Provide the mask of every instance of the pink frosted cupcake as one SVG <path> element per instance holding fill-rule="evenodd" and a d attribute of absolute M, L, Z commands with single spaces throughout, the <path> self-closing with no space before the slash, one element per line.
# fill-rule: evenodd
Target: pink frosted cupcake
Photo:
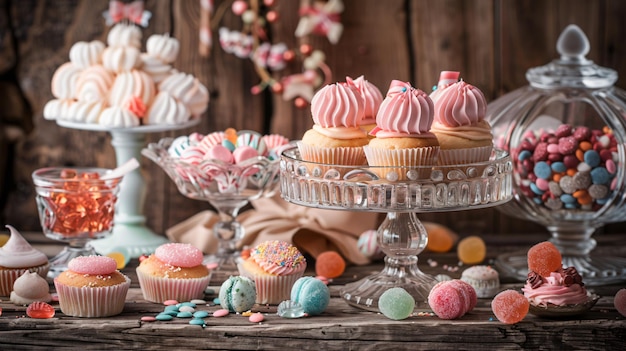
<path fill-rule="evenodd" d="M 283 301 L 289 300 L 293 284 L 302 276 L 306 268 L 306 260 L 296 247 L 286 242 L 280 241 L 267 241 L 258 245 L 250 250 L 250 256 L 238 265 L 239 271 L 241 275 L 254 280 L 257 294 L 256 303 L 261 304 L 278 304 Z"/>
<path fill-rule="evenodd" d="M 43 278 L 46 278 L 50 265 L 47 256 L 43 253 L 33 248 L 21 235 L 16 229 L 9 225 L 5 226 L 10 230 L 10 237 L 4 246 L 0 247 L 0 296 L 10 296 L 15 281 L 26 272 L 35 272 Z"/>
<path fill-rule="evenodd" d="M 388 92 L 379 109 L 376 120 L 378 126 L 370 133 L 376 135 L 364 149 L 369 166 L 395 166 L 393 167 L 377 168 L 378 175 L 391 181 L 408 179 L 413 180 L 430 176 L 430 166 L 435 165 L 439 148 L 438 140 L 430 130 L 433 120 L 434 109 L 432 100 L 422 91 L 413 87 L 407 82 L 392 80 Z"/>
<path fill-rule="evenodd" d="M 59 304 L 62 312 L 67 315 L 78 317 L 105 317 L 120 314 L 123 310 L 127 293 L 130 286 L 130 279 L 118 271 L 116 261 L 110 257 L 102 256 L 83 256 L 72 259 L 68 264 L 68 269 L 54 279 L 54 283 L 59 299 Z"/>
<path fill-rule="evenodd" d="M 360 166 L 366 162 L 362 147 L 368 143 L 369 139 L 366 132 L 360 128 L 364 111 L 364 101 L 356 88 L 341 84 L 330 84 L 318 91 L 311 101 L 311 110 L 314 123 L 312 128 L 305 132 L 301 141 L 297 143 L 302 159 L 306 161 L 328 164 L 335 164 L 353 166 Z"/>
<path fill-rule="evenodd" d="M 167 243 L 158 247 L 154 253 L 140 263 L 136 270 L 138 278 L 143 295 L 146 300 L 159 303 L 169 300 L 187 301 L 198 298 L 202 298 L 210 279 L 210 273 L 207 267 L 202 264 L 203 258 L 202 252 L 191 244 L 175 243 Z"/>
<path fill-rule="evenodd" d="M 436 101 L 445 89 L 455 83 L 459 81 L 460 72 L 454 71 L 441 71 L 440 74 L 439 80 L 436 86 L 429 96 L 433 101 L 434 104 Z"/>
<path fill-rule="evenodd" d="M 488 122 L 484 120 L 487 104 L 483 93 L 477 88 L 463 81 L 451 85 L 443 90 L 435 102 L 435 118 L 431 130 L 438 138 L 440 145 L 438 160 L 439 165 L 449 165 L 487 161 L 490 157 L 493 146 L 491 128 Z"/>

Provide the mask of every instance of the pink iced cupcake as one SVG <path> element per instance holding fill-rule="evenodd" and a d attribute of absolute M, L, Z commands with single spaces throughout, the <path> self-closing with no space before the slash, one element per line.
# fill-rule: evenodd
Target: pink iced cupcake
<path fill-rule="evenodd" d="M 15 281 L 26 272 L 35 272 L 43 278 L 46 278 L 50 265 L 47 256 L 43 253 L 33 248 L 21 235 L 16 229 L 9 225 L 6 226 L 10 231 L 10 237 L 4 246 L 0 247 L 0 296 L 10 296 Z"/>
<path fill-rule="evenodd" d="M 159 303 L 169 300 L 187 301 L 198 298 L 202 298 L 210 279 L 210 273 L 207 267 L 202 264 L 203 258 L 202 252 L 191 244 L 175 243 L 167 243 L 158 247 L 154 253 L 140 263 L 136 270 L 138 278 L 143 295 L 146 300 Z"/>
<path fill-rule="evenodd" d="M 460 81 L 449 86 L 441 92 L 434 104 L 435 110 L 434 121 L 431 130 L 437 137 L 441 146 L 437 162 L 441 165 L 449 165 L 487 161 L 491 155 L 493 138 L 490 125 L 484 119 L 486 112 L 487 102 L 482 92 L 477 88 L 463 81 Z"/>
<path fill-rule="evenodd" d="M 110 257 L 102 256 L 82 256 L 72 259 L 68 264 L 68 269 L 54 279 L 54 283 L 59 299 L 59 304 L 62 312 L 67 315 L 78 317 L 105 317 L 120 314 L 123 310 L 127 293 L 130 286 L 130 279 L 118 271 L 116 261 Z"/>
<path fill-rule="evenodd" d="M 238 265 L 239 271 L 241 275 L 254 280 L 257 294 L 256 303 L 261 304 L 278 304 L 283 301 L 289 300 L 293 284 L 302 276 L 306 268 L 306 260 L 296 247 L 286 242 L 280 241 L 267 241 L 258 245 L 250 250 L 250 256 Z"/>
<path fill-rule="evenodd" d="M 312 128 L 305 132 L 301 141 L 297 143 L 302 159 L 306 161 L 328 164 L 334 164 L 354 166 L 364 165 L 366 161 L 362 146 L 367 144 L 369 140 L 367 134 L 361 127 L 364 111 L 364 101 L 357 89 L 344 84 L 331 84 L 324 87 L 317 92 L 311 102 L 311 111 L 314 124 Z"/>
<path fill-rule="evenodd" d="M 376 127 L 376 116 L 381 104 L 383 100 L 383 96 L 380 90 L 373 84 L 365 79 L 364 76 L 359 76 L 356 80 L 346 76 L 346 85 L 356 88 L 360 94 L 364 101 L 364 115 L 360 127 L 368 133 Z M 373 139 L 373 136 L 369 137 Z"/>
<path fill-rule="evenodd" d="M 435 165 L 439 147 L 438 139 L 430 130 L 433 120 L 434 107 L 432 101 L 425 92 L 413 87 L 407 82 L 393 80 L 378 112 L 376 120 L 377 126 L 370 134 L 376 135 L 364 149 L 369 166 L 381 167 L 376 170 L 380 177 L 390 180 L 414 180 L 418 178 L 430 178 L 430 167 Z"/>

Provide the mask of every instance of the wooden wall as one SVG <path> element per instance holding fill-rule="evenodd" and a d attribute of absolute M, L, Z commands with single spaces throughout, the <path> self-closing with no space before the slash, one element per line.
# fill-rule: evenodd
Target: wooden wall
<path fill-rule="evenodd" d="M 490 101 L 507 92 L 527 84 L 524 73 L 529 68 L 545 64 L 557 57 L 555 46 L 559 34 L 569 24 L 574 23 L 581 27 L 589 37 L 591 48 L 588 58 L 626 75 L 626 1 L 616 0 L 344 0 L 345 10 L 341 17 L 345 28 L 339 44 L 331 45 L 324 37 L 315 37 L 311 43 L 325 52 L 336 81 L 363 75 L 385 93 L 391 79 L 405 80 L 429 92 L 441 70 L 460 70 L 465 80 L 481 88 Z M 50 85 L 51 76 L 57 67 L 68 60 L 69 49 L 75 41 L 106 40 L 107 29 L 102 14 L 108 7 L 107 0 L 0 0 L 0 126 L 4 133 L 0 133 L 0 225 L 11 224 L 22 230 L 40 230 L 30 173 L 41 166 L 68 165 L 114 167 L 115 158 L 108 133 L 68 130 L 42 118 L 43 105 L 51 98 Z M 270 93 L 253 96 L 249 89 L 258 82 L 251 63 L 224 52 L 218 45 L 214 46 L 210 58 L 202 58 L 197 50 L 200 7 L 198 0 L 146 0 L 146 8 L 153 13 L 149 27 L 143 30 L 145 40 L 151 34 L 169 33 L 181 41 L 181 51 L 174 67 L 195 75 L 210 89 L 211 101 L 200 125 L 190 130 L 148 135 L 149 141 L 196 131 L 206 133 L 230 127 L 280 133 L 297 140 L 312 124 L 309 109 L 299 109 Z M 159 168 L 143 157 L 142 166 L 149 188 L 145 210 L 149 226 L 158 233 L 201 210 L 209 208 L 207 204 L 183 197 Z M 506 217 L 494 209 L 423 215 L 420 218 L 441 222 L 462 233 L 508 233 L 543 230 L 535 224 Z M 272 25 L 271 32 L 275 42 L 283 41 L 293 48 L 300 44 L 293 34 L 298 21 L 298 0 L 277 0 L 280 21 Z M 227 11 L 219 24 L 234 29 L 241 28 L 240 18 Z M 293 63 L 286 69 L 288 73 L 297 73 L 302 67 Z M 616 85 L 626 88 L 623 77 Z M 216 8 L 226 1 L 215 0 Z M 616 230 L 614 224 L 605 231 Z"/>

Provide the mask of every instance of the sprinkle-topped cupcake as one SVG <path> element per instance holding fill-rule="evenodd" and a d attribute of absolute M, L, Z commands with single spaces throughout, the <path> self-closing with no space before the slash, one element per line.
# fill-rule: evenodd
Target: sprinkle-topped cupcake
<path fill-rule="evenodd" d="M 116 261 L 110 257 L 102 256 L 80 256 L 71 260 L 68 264 L 68 269 L 54 279 L 54 284 L 59 297 L 60 310 L 66 315 L 78 317 L 104 317 L 116 315 L 123 311 L 126 295 L 130 286 L 130 279 L 118 271 Z"/>
<path fill-rule="evenodd" d="M 239 264 L 240 275 L 248 277 L 255 281 L 257 292 L 257 303 L 262 304 L 276 304 L 289 299 L 292 287 L 296 280 L 300 278 L 307 266 L 305 258 L 295 246 L 283 241 L 267 241 L 258 245 L 250 250 L 250 256 Z"/>
<path fill-rule="evenodd" d="M 203 253 L 198 249 L 190 244 L 174 243 L 167 243 L 158 247 L 154 253 L 140 263 L 136 270 L 142 292 L 146 300 L 160 303 L 167 300 L 187 301 L 193 299 L 203 297 L 204 291 L 210 280 L 210 274 L 208 268 L 202 264 L 203 260 Z"/>

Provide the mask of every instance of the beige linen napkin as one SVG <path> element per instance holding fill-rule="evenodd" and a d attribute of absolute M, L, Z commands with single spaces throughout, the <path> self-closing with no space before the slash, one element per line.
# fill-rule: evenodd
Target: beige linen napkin
<path fill-rule="evenodd" d="M 251 202 L 253 208 L 239 215 L 237 219 L 241 222 L 245 230 L 245 235 L 239 246 L 254 246 L 264 241 L 271 240 L 283 240 L 293 244 L 303 251 L 314 257 L 327 250 L 334 250 L 340 252 L 346 260 L 355 264 L 366 264 L 370 261 L 357 249 L 357 242 L 360 234 L 367 230 L 376 229 L 379 224 L 379 213 L 331 210 L 312 208 L 288 203 L 277 195 L 270 198 L 261 198 Z M 169 239 L 175 242 L 190 243 L 208 254 L 216 252 L 219 243 L 212 232 L 213 225 L 219 220 L 219 215 L 211 211 L 203 211 L 168 229 L 166 233 Z"/>

